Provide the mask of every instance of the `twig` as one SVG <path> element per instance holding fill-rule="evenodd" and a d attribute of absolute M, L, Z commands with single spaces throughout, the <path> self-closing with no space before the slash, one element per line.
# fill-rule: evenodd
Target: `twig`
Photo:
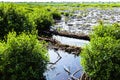
<path fill-rule="evenodd" d="M 80 71 L 82 70 L 80 69 L 76 71 L 73 73 L 73 76 Z"/>
<path fill-rule="evenodd" d="M 79 78 L 76 78 L 74 75 L 80 71 L 82 70 L 80 69 L 76 71 L 72 74 L 69 76 L 74 80 L 79 80 Z"/>
<path fill-rule="evenodd" d="M 69 76 L 71 74 L 70 69 L 69 67 L 69 69 L 65 66 L 64 65 L 64 69 L 68 74 Z"/>

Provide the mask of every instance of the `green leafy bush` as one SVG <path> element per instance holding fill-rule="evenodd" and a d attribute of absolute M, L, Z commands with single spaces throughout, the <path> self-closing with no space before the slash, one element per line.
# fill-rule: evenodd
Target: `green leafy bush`
<path fill-rule="evenodd" d="M 25 32 L 33 32 L 31 31 L 35 30 L 35 24 L 34 23 L 27 13 L 27 9 L 26 11 L 24 7 L 22 7 L 12 4 L 6 4 L 4 3 L 0 5 L 0 38 L 3 39 L 5 35 L 6 35 L 10 32 L 14 30 L 15 31 L 16 31 L 18 35 L 19 33 L 24 31 Z"/>
<path fill-rule="evenodd" d="M 54 11 L 52 12 L 51 13 L 51 14 L 53 18 L 53 19 L 57 20 L 61 20 L 61 15 L 58 11 Z"/>
<path fill-rule="evenodd" d="M 61 12 L 61 14 L 67 17 L 71 15 L 70 14 L 69 12 Z"/>
<path fill-rule="evenodd" d="M 100 25 L 95 27 L 94 31 L 91 35 L 91 37 L 90 44 L 84 48 L 81 54 L 82 58 L 82 64 L 85 71 L 88 75 L 89 76 L 90 76 L 92 80 L 119 80 L 120 72 L 120 53 L 119 55 L 120 51 L 120 25 L 118 24 L 114 24 L 112 25 Z"/>
<path fill-rule="evenodd" d="M 46 11 L 40 10 L 39 10 L 35 12 L 35 17 L 34 15 L 35 19 L 34 20 L 39 34 L 41 31 L 46 31 L 50 30 L 50 25 L 51 27 L 53 23 L 53 19 L 51 15 L 51 14 Z"/>
<path fill-rule="evenodd" d="M 36 31 L 37 28 L 38 32 L 39 33 L 44 32 L 50 30 L 50 26 L 52 26 L 54 21 L 53 17 L 53 13 L 52 15 L 51 11 L 47 11 L 46 8 L 36 6 L 32 7 L 28 5 L 23 4 L 22 6 L 22 4 L 20 5 L 12 3 L 11 4 L 7 3 L 3 3 L 3 5 L 1 2 L 0 9 L 0 33 L 1 31 L 0 36 L 0 38 L 3 39 L 5 35 L 6 36 L 9 32 L 14 31 L 16 31 L 18 35 L 19 34 L 22 32 L 29 32 L 31 33 Z M 46 33 L 41 34 L 43 35 Z"/>
<path fill-rule="evenodd" d="M 65 12 L 64 11 L 64 16 L 67 16 L 67 18 L 70 14 L 71 13 Z"/>
<path fill-rule="evenodd" d="M 42 76 L 43 78 L 43 73 L 46 69 L 46 65 L 48 61 L 47 50 L 44 42 L 40 42 L 38 41 L 36 36 L 34 35 L 27 35 L 24 33 L 20 34 L 22 35 L 16 36 L 16 33 L 9 33 L 6 44 L 5 42 L 1 42 L 0 45 L 0 57 L 1 61 L 0 66 L 0 80 L 41 80 Z"/>

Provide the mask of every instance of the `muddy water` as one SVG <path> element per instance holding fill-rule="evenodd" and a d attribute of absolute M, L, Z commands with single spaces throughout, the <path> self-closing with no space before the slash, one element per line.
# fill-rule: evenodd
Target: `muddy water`
<path fill-rule="evenodd" d="M 49 48 L 48 53 L 50 57 L 50 62 L 54 63 L 54 62 L 58 60 L 59 56 L 58 57 L 57 53 L 62 57 L 57 63 L 53 65 L 54 64 L 49 64 L 48 66 L 48 70 L 46 71 L 44 75 L 46 76 L 46 80 L 67 80 L 72 78 L 69 76 L 77 70 L 81 70 L 79 72 L 75 74 L 75 77 L 78 78 L 81 76 L 82 72 L 82 67 L 80 63 L 81 56 L 80 58 L 80 56 L 76 56 L 72 54 L 70 54 L 66 52 L 60 50 L 56 51 L 54 49 L 50 49 Z M 68 74 L 68 72 L 64 71 L 68 69 L 69 70 L 71 74 Z"/>

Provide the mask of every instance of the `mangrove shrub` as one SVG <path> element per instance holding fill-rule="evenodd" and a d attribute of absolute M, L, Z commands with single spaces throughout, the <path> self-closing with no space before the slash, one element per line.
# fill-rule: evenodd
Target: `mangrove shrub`
<path fill-rule="evenodd" d="M 0 5 L 0 38 L 2 38 L 3 39 L 5 35 L 6 35 L 10 32 L 14 30 L 15 31 L 16 31 L 18 35 L 19 33 L 24 31 L 25 32 L 32 32 L 32 30 L 35 30 L 35 24 L 34 23 L 27 13 L 27 10 L 24 9 L 26 8 L 18 6 L 14 4 L 7 4 L 4 3 Z"/>
<path fill-rule="evenodd" d="M 53 19 L 57 20 L 61 20 L 61 14 L 57 11 L 52 11 L 51 14 L 53 18 Z"/>
<path fill-rule="evenodd" d="M 34 18 L 35 16 L 34 20 L 36 25 L 36 27 L 39 33 L 43 31 L 49 31 L 51 26 L 52 26 L 53 23 L 53 19 L 50 13 L 48 13 L 48 11 L 39 10 L 37 11 L 36 11 L 34 15 L 35 15 Z"/>
<path fill-rule="evenodd" d="M 92 80 L 119 80 L 120 72 L 120 35 L 119 37 L 120 33 L 120 25 L 118 24 L 109 25 L 105 25 L 101 24 L 101 25 L 96 26 L 92 34 L 91 33 L 91 37 L 90 44 L 86 46 L 83 50 L 81 54 L 82 58 L 82 64 L 85 71 L 88 75 L 89 76 L 90 76 Z"/>
<path fill-rule="evenodd" d="M 41 79 L 43 76 L 43 74 L 46 69 L 46 65 L 48 61 L 48 58 L 46 52 L 47 54 L 47 50 L 44 42 L 42 42 L 38 41 L 36 36 L 34 35 L 30 35 L 32 34 L 27 35 L 24 33 L 23 33 L 20 35 L 16 36 L 16 33 L 9 33 L 7 38 L 7 42 L 0 42 L 0 75 L 1 73 L 0 78 L 0 80 L 41 80 Z"/>

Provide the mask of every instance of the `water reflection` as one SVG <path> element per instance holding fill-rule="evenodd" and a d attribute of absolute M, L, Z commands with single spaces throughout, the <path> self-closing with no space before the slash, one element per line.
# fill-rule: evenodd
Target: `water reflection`
<path fill-rule="evenodd" d="M 78 56 L 76 56 L 72 54 L 68 54 L 68 53 L 61 50 L 56 51 L 53 49 L 49 49 L 48 51 L 50 58 L 50 62 L 54 63 L 58 58 L 57 52 L 58 53 L 60 53 L 58 54 L 62 57 L 55 65 L 49 64 L 48 66 L 48 70 L 43 74 L 45 75 L 47 80 L 69 80 L 67 79 L 71 77 L 70 76 L 65 70 L 65 68 L 69 69 L 70 71 L 70 73 L 72 73 L 79 69 L 81 69 L 81 71 L 76 74 L 75 77 L 78 77 L 76 78 L 80 77 L 80 76 L 82 73 L 82 66 L 80 64 L 80 57 Z"/>
<path fill-rule="evenodd" d="M 72 38 L 65 37 L 61 36 L 53 35 L 53 39 L 55 39 L 59 41 L 63 44 L 64 44 L 72 46 L 83 47 L 84 45 L 89 43 L 89 41 L 83 40 Z"/>

